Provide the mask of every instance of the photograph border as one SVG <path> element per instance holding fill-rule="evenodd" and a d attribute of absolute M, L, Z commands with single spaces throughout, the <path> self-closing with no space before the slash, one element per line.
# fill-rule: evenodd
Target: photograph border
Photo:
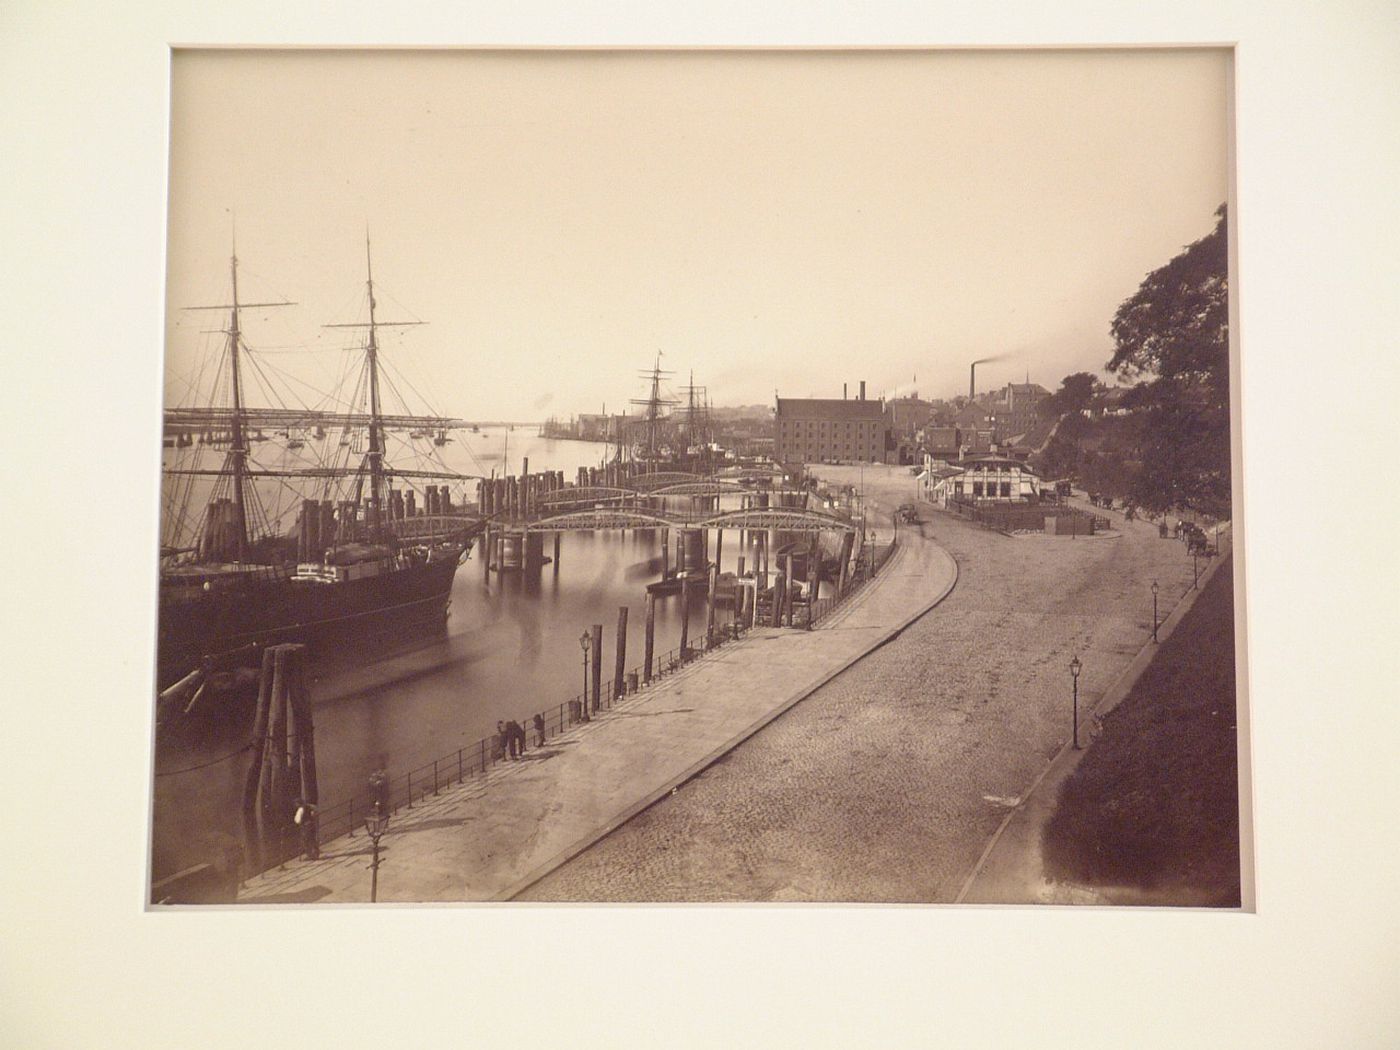
<path fill-rule="evenodd" d="M 1285 216 L 1297 223 L 1310 268 L 1331 265 L 1366 289 L 1392 289 L 1396 203 L 1381 195 L 1395 155 L 1394 59 L 1375 32 L 1391 23 L 1381 4 L 1356 4 L 1281 25 L 1271 6 L 1191 4 L 1109 20 L 1085 4 L 1046 17 L 1027 2 L 980 14 L 757 10 L 714 24 L 679 6 L 560 21 L 556 5 L 455 16 L 430 5 L 346 27 L 263 3 L 211 15 L 153 3 L 114 21 L 93 8 L 58 12 L 31 0 L 19 16 L 29 35 L 6 76 L 27 84 L 4 107 L 36 151 L 20 162 L 12 193 L 44 203 L 44 220 L 22 226 L 27 269 L 11 284 L 29 304 L 53 297 L 46 276 L 65 274 L 61 329 L 38 373 L 20 378 L 21 427 L 46 427 L 54 404 L 77 405 L 83 437 L 112 433 L 124 469 L 109 470 L 65 453 L 60 486 L 48 451 L 16 430 L 22 491 L 53 499 L 80 478 L 100 505 L 123 510 L 112 549 L 127 552 L 98 577 L 65 577 L 63 590 L 98 583 L 111 602 L 78 614 L 82 656 L 61 653 L 44 632 L 48 615 L 13 624 L 21 649 L 51 662 L 22 668 L 16 696 L 49 698 L 21 732 L 10 777 L 31 791 L 53 774 L 44 760 L 57 739 L 94 781 L 20 815 L 13 831 L 27 855 L 7 873 L 8 971 L 24 975 L 12 1032 L 75 1046 L 110 1045 L 110 1019 L 127 1018 L 146 1046 L 177 1045 L 196 1029 L 213 1045 L 242 1046 L 252 1003 L 270 1031 L 306 1025 L 345 1045 L 456 1031 L 485 1041 L 525 1028 L 541 1044 L 920 1045 L 934 1023 L 947 1040 L 1091 1045 L 1112 1035 L 1162 1047 L 1205 1032 L 1220 1045 L 1312 1045 L 1326 1031 L 1340 1042 L 1375 1042 L 1400 1030 L 1387 976 L 1395 972 L 1396 905 L 1384 882 L 1396 848 L 1366 834 L 1389 810 L 1369 766 L 1395 754 L 1396 722 L 1369 656 L 1394 639 L 1395 611 L 1369 576 L 1382 533 L 1346 531 L 1347 499 L 1291 533 L 1280 482 L 1315 460 L 1284 410 L 1313 395 L 1334 413 L 1346 403 L 1376 412 L 1372 439 L 1394 447 L 1384 392 L 1357 348 L 1337 356 L 1334 375 L 1304 390 L 1312 329 L 1325 303 L 1297 292 L 1275 228 Z M 1241 402 L 1235 505 L 1248 511 L 1249 580 L 1236 579 L 1237 614 L 1249 611 L 1250 749 L 1257 879 L 1257 914 L 1126 909 L 789 907 L 404 908 L 163 916 L 143 913 L 146 843 L 135 841 L 149 793 L 148 626 L 140 615 L 154 606 L 155 480 L 163 321 L 168 50 L 175 42 L 463 44 L 532 40 L 558 46 L 567 35 L 627 44 L 812 39 L 863 44 L 981 40 L 986 47 L 1236 40 L 1236 209 L 1232 209 L 1232 339 L 1242 342 L 1231 391 Z M 1364 207 L 1376 226 L 1359 260 L 1345 235 L 1366 234 L 1350 201 L 1332 201 L 1316 216 L 1311 148 L 1344 142 L 1326 186 L 1368 185 Z M 1397 325 L 1393 301 L 1347 302 L 1358 314 L 1338 321 L 1336 334 L 1372 347 Z M 1298 617 L 1334 609 L 1339 586 L 1352 616 L 1309 624 L 1316 651 L 1299 646 Z M 1351 100 L 1350 109 L 1288 107 L 1301 96 L 1299 60 L 1324 103 Z M 93 346 L 109 333 L 122 369 L 89 367 Z M 1311 708 L 1329 686 L 1357 709 L 1334 705 L 1324 726 Z M 300 961 L 295 998 L 267 954 Z M 42 346 L 43 328 L 19 321 L 11 345 Z M 60 240 L 93 232 L 66 270 Z M 50 582 L 44 565 L 22 570 L 26 593 Z M 1332 553 L 1324 527 L 1367 544 Z M 81 551 L 78 523 L 59 524 L 58 538 Z M 104 405 L 114 396 L 140 409 L 120 416 Z M 1279 128 L 1292 128 L 1299 142 L 1278 144 Z M 1137 1029 L 1148 1005 L 1153 1029 Z"/>

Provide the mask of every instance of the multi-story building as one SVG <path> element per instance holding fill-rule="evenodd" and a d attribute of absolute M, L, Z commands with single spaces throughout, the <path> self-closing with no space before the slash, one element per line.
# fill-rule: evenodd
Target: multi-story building
<path fill-rule="evenodd" d="M 1001 390 L 990 393 L 984 407 L 1000 440 L 1004 441 L 1031 431 L 1040 420 L 1036 407 L 1039 402 L 1050 396 L 1050 392 L 1038 384 L 1026 382 L 1021 384 L 1009 383 Z"/>
<path fill-rule="evenodd" d="M 888 429 L 883 401 L 866 401 L 863 396 L 857 399 L 777 398 L 774 431 L 775 447 L 774 458 L 781 463 L 814 462 L 885 462 L 888 444 Z"/>

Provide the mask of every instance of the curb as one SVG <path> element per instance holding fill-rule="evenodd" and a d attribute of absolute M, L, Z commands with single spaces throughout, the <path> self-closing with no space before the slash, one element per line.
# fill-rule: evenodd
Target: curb
<path fill-rule="evenodd" d="M 1189 595 L 1199 596 L 1201 590 L 1193 587 L 1182 596 L 1168 615 L 1158 626 L 1159 643 L 1155 644 L 1149 638 L 1120 674 L 1094 703 L 1085 707 L 1085 711 L 1092 715 L 1113 710 L 1125 698 L 1152 660 L 1162 641 L 1171 636 L 1179 623 L 1194 605 L 1195 597 L 1186 600 Z M 978 860 L 962 885 L 953 903 L 965 905 L 967 895 L 984 872 L 988 862 L 1012 821 L 1028 812 L 1028 804 L 1047 777 L 1060 766 L 1066 766 L 1062 771 L 1066 776 L 1090 750 L 1090 746 L 1082 747 L 1076 755 L 1071 742 L 1064 743 L 1055 753 L 1023 794 L 1016 806 L 1010 809 L 988 841 Z M 1227 557 L 1233 558 L 1233 543 L 1228 553 L 1221 552 L 1201 576 L 1199 582 L 1202 587 L 1210 580 Z M 1007 901 L 1002 903 L 1028 903 Z"/>
<path fill-rule="evenodd" d="M 512 885 L 490 899 L 496 901 L 508 901 L 522 893 L 556 869 L 575 857 L 700 773 L 800 702 L 855 664 L 890 641 L 946 599 L 956 586 L 959 578 L 959 569 L 956 559 L 934 541 L 926 540 L 952 566 L 950 581 L 932 600 L 883 633 L 861 652 L 850 657 L 811 684 L 805 686 L 730 739 L 624 810 L 614 819 L 559 852 Z M 885 564 L 885 572 L 895 566 L 902 555 Z"/>

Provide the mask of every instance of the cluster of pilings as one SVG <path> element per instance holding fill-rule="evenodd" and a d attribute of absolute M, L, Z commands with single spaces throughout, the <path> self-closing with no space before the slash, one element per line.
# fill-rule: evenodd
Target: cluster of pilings
<path fill-rule="evenodd" d="M 349 500 L 339 501 L 304 499 L 298 521 L 298 560 L 305 562 L 321 560 L 327 548 L 363 540 L 378 533 L 381 523 L 381 515 L 370 499 L 365 498 L 359 503 Z M 418 507 L 416 491 L 395 489 L 389 490 L 387 507 L 389 520 L 398 521 L 424 516 L 450 515 L 458 512 L 447 485 L 428 485 L 424 491 L 424 506 Z"/>
<path fill-rule="evenodd" d="M 529 460 L 524 459 L 522 475 L 485 479 L 479 481 L 478 494 L 479 515 L 486 518 L 525 519 L 538 511 L 538 499 L 565 487 L 564 476 L 562 471 L 529 472 Z"/>
<path fill-rule="evenodd" d="M 578 467 L 576 477 L 576 484 L 580 487 L 625 487 L 626 482 L 645 473 L 643 465 L 632 462 L 611 461 L 600 467 Z"/>
<path fill-rule="evenodd" d="M 198 554 L 202 561 L 235 561 L 239 555 L 239 537 L 245 534 L 243 524 L 240 520 L 240 507 L 230 498 L 221 498 L 212 501 L 208 506 L 198 545 Z"/>
<path fill-rule="evenodd" d="M 304 645 L 286 644 L 264 649 L 252 744 L 252 757 L 245 781 L 243 800 L 244 843 L 248 871 L 259 871 L 303 851 L 313 855 L 317 853 L 315 816 L 318 794 L 312 708 L 306 682 Z M 301 826 L 294 823 L 298 809 L 303 813 Z"/>

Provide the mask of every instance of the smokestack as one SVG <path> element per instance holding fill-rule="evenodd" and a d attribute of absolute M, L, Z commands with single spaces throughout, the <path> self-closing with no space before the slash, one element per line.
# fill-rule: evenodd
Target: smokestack
<path fill-rule="evenodd" d="M 866 400 L 866 382 L 862 379 L 859 386 L 859 400 L 863 402 Z"/>
<path fill-rule="evenodd" d="M 847 391 L 848 384 L 843 383 L 843 400 L 846 400 L 848 397 L 848 389 Z"/>
<path fill-rule="evenodd" d="M 975 397 L 975 374 L 976 362 L 974 361 L 971 366 L 970 371 L 969 401 L 972 401 Z"/>

